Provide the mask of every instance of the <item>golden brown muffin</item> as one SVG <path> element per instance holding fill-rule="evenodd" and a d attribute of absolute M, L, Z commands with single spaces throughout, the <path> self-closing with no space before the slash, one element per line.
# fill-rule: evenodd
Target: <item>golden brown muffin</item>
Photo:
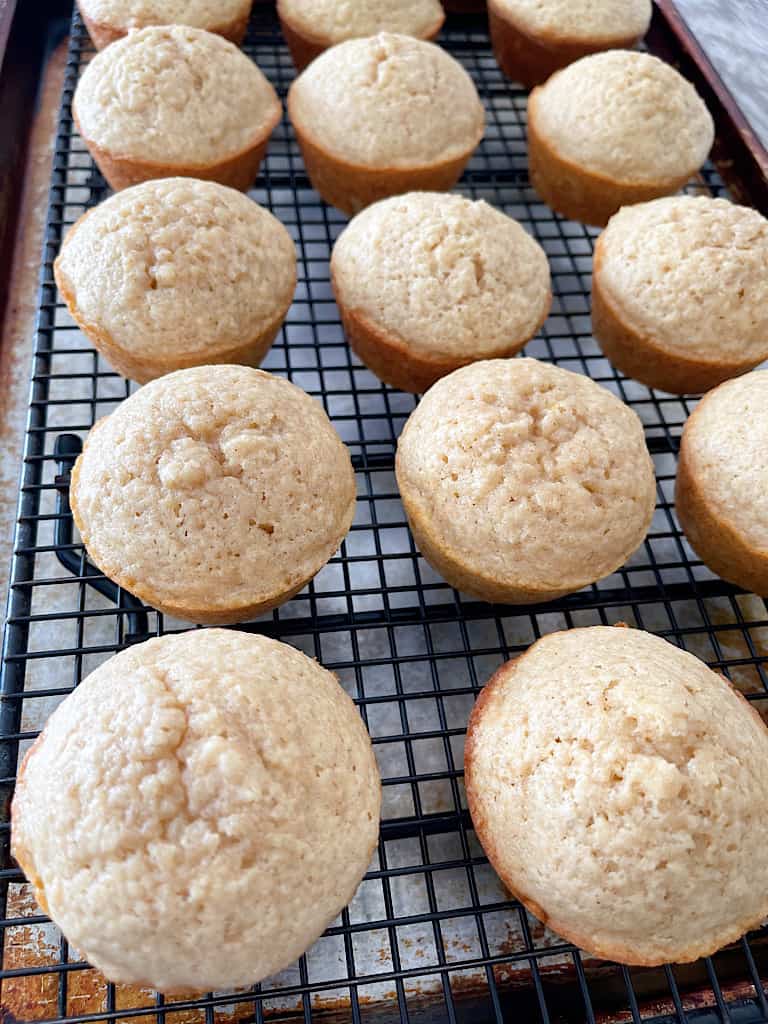
<path fill-rule="evenodd" d="M 370 36 L 382 31 L 398 33 L 428 40 L 435 39 L 444 21 L 444 12 L 439 0 L 387 0 L 386 4 L 377 0 L 352 0 L 341 5 L 335 0 L 278 0 L 277 8 L 282 30 L 296 68 L 301 71 L 322 52 L 332 46 L 349 39 Z"/>
<path fill-rule="evenodd" d="M 488 8 L 490 33 L 495 57 L 504 73 L 511 79 L 531 88 L 545 81 L 552 73 L 589 54 L 608 49 L 631 48 L 644 36 L 650 22 L 652 8 L 650 0 L 489 0 Z"/>
<path fill-rule="evenodd" d="M 682 436 L 675 494 L 677 516 L 689 542 L 705 564 L 722 578 L 763 596 L 768 595 L 768 371 L 754 371 L 739 378 L 725 382 L 706 395 L 686 422 Z"/>
<path fill-rule="evenodd" d="M 272 609 L 296 594 L 328 562 L 349 530 L 355 509 L 355 479 L 350 457 L 320 404 L 289 381 L 249 367 L 216 365 L 176 371 L 147 384 L 94 426 L 73 469 L 70 494 L 74 519 L 90 557 L 109 578 L 159 610 L 187 621 L 215 624 L 245 621 Z"/>
<path fill-rule="evenodd" d="M 587 377 L 536 360 L 516 358 L 478 362 L 455 371 L 431 387 L 408 420 L 398 442 L 396 473 L 400 494 L 416 544 L 427 561 L 455 588 L 490 602 L 531 603 L 554 599 L 605 577 L 620 567 L 644 539 L 655 507 L 655 476 L 639 418 L 628 406 Z"/>
<path fill-rule="evenodd" d="M 221 37 L 193 27 L 175 25 L 136 29 L 97 55 L 88 65 L 75 90 L 72 111 L 77 128 L 104 177 L 115 191 L 154 178 L 182 176 L 213 180 L 245 191 L 253 184 L 271 134 L 283 112 L 274 89 L 255 64 L 234 45 Z"/>
<path fill-rule="evenodd" d="M 516 221 L 481 201 L 477 203 L 458 195 L 439 193 L 411 193 L 380 201 L 357 215 L 335 243 L 330 264 L 333 286 L 348 342 L 366 365 L 385 382 L 408 391 L 424 391 L 440 377 L 471 361 L 515 354 L 538 331 L 548 314 L 551 303 L 549 264 L 542 248 Z"/>
<path fill-rule="evenodd" d="M 768 221 L 755 210 L 711 197 L 674 196 L 624 208 L 612 217 L 595 248 L 592 284 L 592 323 L 594 336 L 614 366 L 648 386 L 675 393 L 700 393 L 759 364 L 768 356 Z"/>
<path fill-rule="evenodd" d="M 215 363 L 259 364 L 268 350 L 290 306 L 296 283 L 296 249 L 286 229 L 274 216 L 240 192 L 215 183 L 184 178 L 148 181 L 116 194 L 82 216 L 68 232 L 54 266 L 56 282 L 76 322 L 92 342 L 121 374 L 142 383 L 177 369 Z"/>
<path fill-rule="evenodd" d="M 472 80 L 459 63 L 434 44 L 402 35 L 384 33 L 341 43 L 322 53 L 291 85 L 287 105 L 311 183 L 325 201 L 350 215 L 381 198 L 410 191 L 446 191 L 455 184 L 481 138 L 484 130 L 484 110 Z"/>
<path fill-rule="evenodd" d="M 33 886 L 38 901 L 77 949 L 112 981 L 150 987 L 168 994 L 248 986 L 289 965 L 310 946 L 352 897 L 369 864 L 378 835 L 380 780 L 370 740 L 356 707 L 329 671 L 287 644 L 243 632 L 215 629 L 163 636 L 129 648 L 100 665 L 59 706 L 22 764 L 13 803 L 13 852 Z"/>
<path fill-rule="evenodd" d="M 100 50 L 125 35 L 131 30 L 156 25 L 182 24 L 206 30 L 222 36 L 237 44 L 241 43 L 246 31 L 251 7 L 251 0 L 78 0 L 78 5 L 83 21 L 96 48 Z"/>
<path fill-rule="evenodd" d="M 714 128 L 711 116 L 692 85 L 670 66 L 648 54 L 614 49 L 583 58 L 554 74 L 545 84 L 534 89 L 528 100 L 528 139 L 531 182 L 542 199 L 557 212 L 572 219 L 603 226 L 620 207 L 675 193 L 703 165 L 713 142 Z"/>
<path fill-rule="evenodd" d="M 504 884 L 539 920 L 592 955 L 639 966 L 694 961 L 737 939 L 768 914 L 768 851 L 764 831 L 768 794 L 768 731 L 757 713 L 727 681 L 690 654 L 653 635 L 634 629 L 594 626 L 549 634 L 499 669 L 481 693 L 470 720 L 465 751 L 465 778 L 469 807 L 477 835 Z"/>

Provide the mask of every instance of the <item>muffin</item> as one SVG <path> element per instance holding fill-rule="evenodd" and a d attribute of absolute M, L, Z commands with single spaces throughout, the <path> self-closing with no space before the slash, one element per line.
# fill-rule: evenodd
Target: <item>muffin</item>
<path fill-rule="evenodd" d="M 130 30 L 155 25 L 181 24 L 203 29 L 222 36 L 237 44 L 241 43 L 246 31 L 252 0 L 77 0 L 82 19 L 96 48 L 101 49 L 127 34 Z"/>
<path fill-rule="evenodd" d="M 283 111 L 275 91 L 259 69 L 236 46 L 221 37 L 196 28 L 174 25 L 136 29 L 94 57 L 86 68 L 75 90 L 72 112 L 78 130 L 105 179 L 115 191 L 151 179 L 178 176 L 203 178 L 244 190 L 253 185 L 270 136 Z"/>
<path fill-rule="evenodd" d="M 667 64 L 649 54 L 616 50 L 584 57 L 553 75 L 545 84 L 534 89 L 528 100 L 528 135 L 530 178 L 538 194 L 551 208 L 570 218 L 602 226 L 622 206 L 643 202 L 676 192 L 704 163 L 713 142 L 714 128 L 711 116 L 692 85 Z"/>
<path fill-rule="evenodd" d="M 624 208 L 614 215 L 596 244 L 592 284 L 593 334 L 612 363 L 624 373 L 649 386 L 675 393 L 699 393 L 754 367 L 768 357 L 768 221 L 755 210 L 710 197 L 675 196 Z"/>
<path fill-rule="evenodd" d="M 548 315 L 551 303 L 549 266 L 544 251 L 516 221 L 481 201 L 475 202 L 458 195 L 439 193 L 412 193 L 380 201 L 357 215 L 335 243 L 330 264 L 333 286 L 348 342 L 364 363 L 383 381 L 408 391 L 423 391 L 445 374 L 472 361 L 515 354 L 538 331 Z"/>
<path fill-rule="evenodd" d="M 277 9 L 283 34 L 296 67 L 300 71 L 326 49 L 345 40 L 373 35 L 381 31 L 389 31 L 424 39 L 433 39 L 439 32 L 444 20 L 444 12 L 439 0 L 389 0 L 385 5 L 375 0 L 354 0 L 340 5 L 334 0 L 278 0 Z"/>
<path fill-rule="evenodd" d="M 396 461 L 397 482 L 414 539 L 424 558 L 455 588 L 488 601 L 520 604 L 546 601 L 565 595 L 614 572 L 642 542 L 649 527 L 655 506 L 655 477 L 640 421 L 632 409 L 588 378 L 533 359 L 487 360 L 459 369 L 433 385 L 410 416 L 399 440 Z"/>
<path fill-rule="evenodd" d="M 127 649 L 102 664 L 59 706 L 22 764 L 12 808 L 12 852 L 32 883 L 38 902 L 78 950 L 111 981 L 151 987 L 162 992 L 208 991 L 250 985 L 287 966 L 318 938 L 353 895 L 368 866 L 377 840 L 380 804 L 380 781 L 369 737 L 355 706 L 329 671 L 290 646 L 258 635 L 215 629 L 160 637 Z"/>
<path fill-rule="evenodd" d="M 145 182 L 115 195 L 82 216 L 69 230 L 54 265 L 55 280 L 73 318 L 96 347 L 120 373 L 142 383 L 182 367 L 214 363 L 242 363 L 257 365 L 267 352 L 291 304 L 296 284 L 296 254 L 290 235 L 273 215 L 236 190 L 214 183 L 185 178 L 173 178 Z"/>
<path fill-rule="evenodd" d="M 758 714 L 725 680 L 693 656 L 652 635 L 638 630 L 596 626 L 548 634 L 520 657 L 503 665 L 483 690 L 470 719 L 465 752 L 465 778 L 469 807 L 477 836 L 505 886 L 544 924 L 593 955 L 638 966 L 693 961 L 738 938 L 768 914 L 768 852 L 764 823 L 768 807 L 768 733 Z"/>
<path fill-rule="evenodd" d="M 644 36 L 649 26 L 652 12 L 651 0 L 489 0 L 488 6 L 490 34 L 495 57 L 505 75 L 529 88 L 544 82 L 552 73 L 589 54 L 608 49 L 632 47 Z"/>
<path fill-rule="evenodd" d="M 685 424 L 682 436 L 675 494 L 677 516 L 688 540 L 697 554 L 713 572 L 727 580 L 762 596 L 768 595 L 768 371 L 755 371 L 740 378 L 723 383 L 704 397 Z"/>
<path fill-rule="evenodd" d="M 71 475 L 70 496 L 74 519 L 91 559 L 111 580 L 157 609 L 185 620 L 204 623 L 234 623 L 265 613 L 295 595 L 331 557 L 350 528 L 355 506 L 355 482 L 350 457 L 319 403 L 286 380 L 247 366 L 205 366 L 179 370 L 146 385 L 93 427 Z"/>
<path fill-rule="evenodd" d="M 448 190 L 455 184 L 484 133 L 484 110 L 472 80 L 459 63 L 434 44 L 402 35 L 384 33 L 341 43 L 324 52 L 293 82 L 288 95 L 288 109 L 311 183 L 325 201 L 350 215 L 378 199 L 413 190 Z"/>

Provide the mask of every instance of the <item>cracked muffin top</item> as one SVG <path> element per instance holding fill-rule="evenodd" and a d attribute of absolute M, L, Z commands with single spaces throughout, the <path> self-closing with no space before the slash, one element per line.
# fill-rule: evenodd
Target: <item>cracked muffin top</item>
<path fill-rule="evenodd" d="M 753 364 L 768 356 L 768 222 L 757 210 L 707 196 L 673 196 L 622 208 L 610 221 L 598 240 L 595 257 L 595 272 L 603 292 L 635 330 L 683 356 L 714 361 L 733 359 L 753 360 Z"/>
<path fill-rule="evenodd" d="M 622 182 L 638 184 L 678 179 L 698 170 L 708 155 L 715 134 L 710 113 L 693 86 L 670 65 L 650 54 L 624 50 L 612 50 L 584 57 L 556 73 L 532 93 L 530 103 L 538 134 L 562 158 L 588 170 Z"/>
<path fill-rule="evenodd" d="M 55 265 L 56 280 L 79 321 L 107 335 L 110 343 L 130 351 L 133 356 L 159 360 L 167 353 L 170 361 L 226 352 L 260 333 L 286 312 L 296 284 L 296 260 L 294 244 L 284 226 L 269 212 L 238 191 L 216 183 L 184 178 L 153 180 L 119 192 L 82 216 L 68 232 Z"/>
<path fill-rule="evenodd" d="M 456 60 L 435 44 L 398 34 L 380 33 L 374 36 L 342 42 L 318 56 L 293 83 L 289 95 L 290 118 L 321 148 L 356 165 L 390 168 L 405 168 L 455 159 L 475 148 L 484 133 L 484 110 L 471 77 Z"/>
<path fill-rule="evenodd" d="M 81 953 L 113 981 L 150 986 L 161 991 L 206 991 L 251 984 L 295 961 L 351 898 L 368 865 L 379 832 L 380 782 L 370 740 L 355 706 L 329 671 L 290 646 L 258 635 L 214 629 L 164 636 L 126 649 L 97 668 L 56 710 L 22 765 L 13 805 L 13 849 L 44 908 Z"/>
<path fill-rule="evenodd" d="M 718 519 L 755 552 L 755 560 L 768 558 L 768 397 L 768 370 L 756 370 L 722 384 L 707 393 L 685 423 L 681 444 L 681 455 L 685 458 L 688 474 L 694 481 L 699 503 L 715 513 Z"/>
<path fill-rule="evenodd" d="M 531 592 L 569 592 L 607 575 L 620 566 L 645 538 L 655 506 L 655 478 L 640 419 L 626 404 L 587 377 L 536 360 L 515 358 L 482 361 L 455 371 L 431 387 L 408 420 L 398 443 L 396 474 L 408 514 L 433 547 L 445 552 L 476 579 Z"/>
<path fill-rule="evenodd" d="M 647 30 L 651 19 L 652 7 L 651 0 L 493 0 L 493 6 L 498 12 L 520 28 L 534 36 L 540 34 L 545 35 L 548 41 L 563 41 L 572 42 L 583 40 L 594 44 L 634 36 L 642 37 Z"/>
<path fill-rule="evenodd" d="M 320 404 L 285 379 L 249 367 L 216 364 L 177 371 L 144 386 L 93 427 L 74 469 L 70 491 L 74 518 L 91 558 L 109 577 L 149 603 L 193 622 L 235 622 L 288 598 L 326 563 L 350 528 L 355 506 L 355 482 L 350 457 Z"/>
<path fill-rule="evenodd" d="M 234 45 L 221 37 L 186 25 L 150 27 L 128 33 L 95 56 L 83 73 L 73 98 L 73 111 L 80 133 L 97 147 L 117 156 L 191 168 L 202 167 L 236 156 L 271 131 L 281 116 L 281 105 L 274 90 L 257 66 Z"/>
<path fill-rule="evenodd" d="M 508 347 L 511 342 L 529 340 L 546 317 L 551 301 L 549 266 L 544 250 L 516 221 L 482 201 L 474 202 L 462 196 L 442 193 L 411 193 L 380 201 L 358 214 L 335 242 L 331 263 L 335 290 L 344 307 L 363 314 L 383 330 L 405 341 L 412 350 L 430 355 L 487 358 Z"/>
<path fill-rule="evenodd" d="M 387 0 L 386 4 L 378 0 L 347 0 L 341 4 L 336 0 L 278 0 L 278 15 L 303 34 L 329 46 L 353 38 L 369 36 L 383 30 L 424 38 L 434 35 L 444 22 L 444 12 L 439 0 Z"/>
<path fill-rule="evenodd" d="M 100 26 L 124 33 L 131 29 L 138 29 L 154 25 L 174 24 L 191 26 L 213 32 L 247 17 L 251 6 L 251 0 L 78 0 L 78 5 L 83 15 Z"/>
<path fill-rule="evenodd" d="M 505 885 L 556 932 L 595 955 L 625 963 L 647 965 L 695 960 L 734 940 L 768 914 L 768 845 L 765 841 L 768 783 L 768 732 L 758 714 L 729 683 L 694 656 L 653 635 L 634 629 L 596 626 L 549 634 L 500 668 L 482 692 L 470 720 L 465 753 L 465 777 L 469 805 L 478 837 Z"/>

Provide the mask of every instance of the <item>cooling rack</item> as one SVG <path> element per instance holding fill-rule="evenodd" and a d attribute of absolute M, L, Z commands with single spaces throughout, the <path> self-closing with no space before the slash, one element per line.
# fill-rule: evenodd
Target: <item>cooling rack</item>
<path fill-rule="evenodd" d="M 329 281 L 329 251 L 346 220 L 311 191 L 289 124 L 278 127 L 252 196 L 284 222 L 298 246 L 299 280 L 294 306 L 263 367 L 286 376 L 321 400 L 352 454 L 359 489 L 356 521 L 341 550 L 306 590 L 283 607 L 246 627 L 298 646 L 336 672 L 359 707 L 373 738 L 384 781 L 383 821 L 376 857 L 354 900 L 316 945 L 289 970 L 247 991 L 212 993 L 201 999 L 170 1000 L 145 990 L 105 984 L 40 912 L 9 852 L 8 807 L 18 762 L 54 707 L 90 670 L 128 643 L 184 627 L 120 591 L 90 566 L 72 525 L 67 496 L 70 469 L 89 427 L 133 390 L 111 371 L 73 324 L 55 288 L 51 267 L 64 232 L 80 213 L 109 194 L 72 124 L 70 103 L 78 75 L 93 53 L 88 36 L 75 13 L 55 147 L 3 661 L 0 721 L 2 807 L 0 876 L 3 1008 L 9 1019 L 83 1024 L 101 1020 L 182 1024 L 289 1019 L 365 1022 L 608 1021 L 767 1021 L 768 931 L 761 930 L 700 964 L 652 970 L 629 969 L 591 959 L 549 932 L 506 893 L 487 864 L 467 816 L 462 781 L 462 749 L 468 713 L 481 686 L 500 663 L 553 629 L 623 620 L 668 638 L 724 672 L 759 709 L 767 704 L 768 616 L 763 602 L 713 577 L 693 556 L 674 517 L 673 482 L 681 427 L 696 401 L 655 392 L 619 376 L 603 358 L 590 333 L 589 290 L 594 231 L 555 216 L 537 199 L 528 182 L 525 137 L 525 94 L 504 81 L 491 54 L 484 22 L 478 18 L 450 18 L 440 41 L 471 73 L 487 109 L 487 132 L 457 190 L 486 200 L 521 221 L 548 252 L 553 278 L 553 314 L 525 353 L 591 376 L 634 408 L 644 423 L 658 479 L 658 504 L 648 539 L 617 574 L 564 599 L 542 606 L 502 607 L 475 602 L 453 591 L 420 559 L 408 531 L 393 474 L 396 438 L 416 399 L 380 384 L 350 353 L 343 336 Z M 256 7 L 245 46 L 284 97 L 294 72 L 271 8 Z M 725 186 L 710 165 L 689 188 L 718 196 Z"/>

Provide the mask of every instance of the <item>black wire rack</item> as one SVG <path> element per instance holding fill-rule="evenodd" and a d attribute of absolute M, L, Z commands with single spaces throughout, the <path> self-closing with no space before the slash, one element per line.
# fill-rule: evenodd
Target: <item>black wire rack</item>
<path fill-rule="evenodd" d="M 272 210 L 291 232 L 299 253 L 299 285 L 287 322 L 264 364 L 319 398 L 351 451 L 358 482 L 358 515 L 340 552 L 299 597 L 248 627 L 294 644 L 334 670 L 358 704 L 374 742 L 384 781 L 383 821 L 375 860 L 351 905 L 294 967 L 252 989 L 178 1001 L 104 982 L 41 914 L 9 852 L 8 806 L 19 759 L 60 700 L 95 666 L 129 643 L 183 627 L 119 590 L 89 564 L 72 524 L 67 497 L 69 471 L 90 426 L 133 389 L 111 370 L 74 326 L 55 288 L 51 267 L 65 230 L 83 210 L 105 198 L 108 190 L 73 127 L 70 104 L 79 73 L 93 51 L 78 15 L 74 15 L 55 151 L 43 261 L 34 363 L 4 647 L 0 730 L 2 950 L 2 1003 L 15 1019 L 67 1022 L 139 1020 L 186 1024 L 283 1019 L 389 1022 L 538 1020 L 548 1021 L 767 1021 L 768 931 L 761 930 L 700 964 L 652 970 L 629 969 L 590 959 L 547 931 L 502 889 L 473 834 L 462 791 L 462 751 L 467 717 L 481 685 L 498 665 L 553 629 L 623 620 L 671 639 L 729 676 L 749 700 L 767 702 L 768 617 L 764 603 L 711 576 L 687 547 L 674 515 L 673 482 L 680 431 L 694 402 L 651 391 L 621 376 L 604 360 L 590 333 L 589 292 L 594 231 L 554 216 L 529 187 L 525 139 L 525 95 L 504 81 L 491 54 L 484 22 L 467 18 L 449 20 L 440 41 L 471 73 L 487 108 L 487 132 L 458 189 L 514 215 L 540 240 L 550 259 L 555 297 L 552 315 L 525 353 L 589 375 L 631 404 L 644 423 L 658 479 L 658 503 L 651 531 L 641 549 L 615 575 L 560 601 L 526 608 L 492 606 L 466 599 L 447 586 L 419 556 L 408 531 L 393 474 L 396 438 L 416 399 L 381 384 L 354 358 L 344 340 L 329 281 L 329 251 L 346 220 L 311 191 L 288 121 L 277 129 L 252 197 Z M 284 97 L 294 72 L 271 8 L 256 8 L 245 46 Z M 690 188 L 721 195 L 723 184 L 710 166 Z"/>

